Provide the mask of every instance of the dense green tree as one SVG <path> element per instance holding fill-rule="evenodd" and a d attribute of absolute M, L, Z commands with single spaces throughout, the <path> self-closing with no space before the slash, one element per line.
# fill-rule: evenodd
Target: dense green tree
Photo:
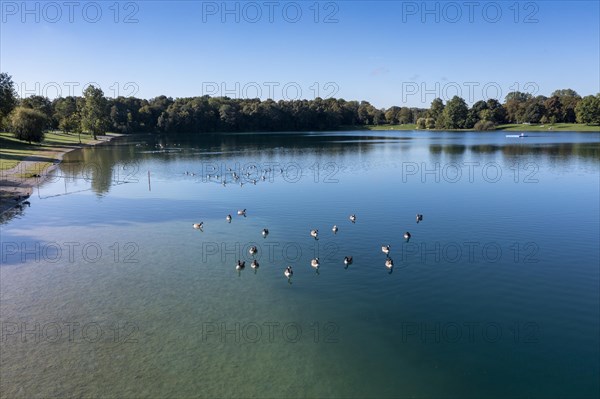
<path fill-rule="evenodd" d="M 546 123 L 554 123 L 563 121 L 563 110 L 561 101 L 559 97 L 554 95 L 546 100 L 544 104 L 546 111 L 545 115 Z"/>
<path fill-rule="evenodd" d="M 401 108 L 397 106 L 391 106 L 385 113 L 385 119 L 388 124 L 398 124 L 399 122 L 399 114 L 401 110 Z"/>
<path fill-rule="evenodd" d="M 600 92 L 596 96 L 592 96 L 592 95 L 584 97 L 578 104 L 576 108 L 577 122 L 582 123 L 589 124 L 600 125 Z"/>
<path fill-rule="evenodd" d="M 32 95 L 34 96 L 27 97 L 21 100 L 20 105 L 29 108 L 40 111 L 45 114 L 48 120 L 51 120 L 53 117 L 53 108 L 52 103 L 47 97 L 36 95 Z"/>
<path fill-rule="evenodd" d="M 575 91 L 571 89 L 563 89 L 554 91 L 551 96 L 557 96 L 560 100 L 562 111 L 562 115 L 561 119 L 556 122 L 572 123 L 576 122 L 576 113 L 575 109 L 577 105 L 581 100 L 581 96 Z"/>
<path fill-rule="evenodd" d="M 53 117 L 56 122 L 59 129 L 67 133 L 76 131 L 80 124 L 79 111 L 77 107 L 77 97 L 69 96 L 64 98 L 58 98 L 53 101 L 52 106 L 54 112 Z"/>
<path fill-rule="evenodd" d="M 427 113 L 427 117 L 430 118 L 434 119 L 436 121 L 440 119 L 442 115 L 445 106 L 441 98 L 437 98 L 432 101 L 432 102 L 430 107 Z"/>
<path fill-rule="evenodd" d="M 42 142 L 44 138 L 44 131 L 47 126 L 47 116 L 43 113 L 37 110 L 28 107 L 18 106 L 13 111 L 10 116 L 10 123 L 12 131 L 16 139 L 30 142 Z"/>
<path fill-rule="evenodd" d="M 18 101 L 17 93 L 14 87 L 14 84 L 11 76 L 6 73 L 0 73 L 0 129 L 4 128 L 4 121 L 17 105 Z"/>
<path fill-rule="evenodd" d="M 482 119 L 482 111 L 487 110 L 488 106 L 486 102 L 481 100 L 473 104 L 473 106 L 469 109 L 467 117 L 465 124 L 465 128 L 473 128 L 476 123 Z"/>
<path fill-rule="evenodd" d="M 532 95 L 528 93 L 517 92 L 509 92 L 505 98 L 505 102 L 506 116 L 508 122 L 513 123 L 521 123 L 525 121 L 525 115 L 527 108 L 529 102 L 533 99 Z"/>
<path fill-rule="evenodd" d="M 492 122 L 496 124 L 504 123 L 506 119 L 506 111 L 503 105 L 496 99 L 488 99 L 487 102 L 488 109 L 490 112 L 489 119 L 484 119 Z"/>
<path fill-rule="evenodd" d="M 399 112 L 397 116 L 398 122 L 401 124 L 407 124 L 415 122 L 414 115 L 411 109 L 406 107 L 402 107 Z"/>
<path fill-rule="evenodd" d="M 542 118 L 546 115 L 546 108 L 544 104 L 547 100 L 547 98 L 543 96 L 537 96 L 539 97 L 529 99 L 525 104 L 524 112 L 522 118 L 523 122 L 532 123 L 536 124 L 541 122 Z"/>
<path fill-rule="evenodd" d="M 467 122 L 468 112 L 469 110 L 465 100 L 458 96 L 454 96 L 450 101 L 448 101 L 443 111 L 442 118 L 444 122 L 444 128 L 451 129 L 460 129 L 465 128 Z"/>
<path fill-rule="evenodd" d="M 84 99 L 85 99 L 81 115 L 82 130 L 91 133 L 94 139 L 97 139 L 97 135 L 106 133 L 109 127 L 108 108 L 108 103 L 102 90 L 91 85 L 84 90 Z"/>

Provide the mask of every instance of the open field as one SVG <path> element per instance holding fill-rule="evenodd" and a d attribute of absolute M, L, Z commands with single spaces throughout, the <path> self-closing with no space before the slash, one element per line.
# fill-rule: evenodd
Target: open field
<path fill-rule="evenodd" d="M 596 126 L 583 124 L 557 123 L 552 125 L 548 124 L 511 124 L 499 125 L 496 130 L 511 131 L 566 131 L 589 132 L 600 132 L 600 126 Z"/>
<path fill-rule="evenodd" d="M 69 150 L 79 148 L 81 144 L 85 145 L 93 142 L 93 136 L 82 134 L 80 143 L 78 134 L 69 134 L 56 131 L 46 133 L 43 143 L 34 143 L 30 144 L 26 142 L 20 141 L 14 138 L 12 133 L 4 132 L 0 132 L 0 170 L 7 170 L 15 167 L 20 162 L 29 157 L 35 157 L 38 162 L 51 164 L 55 161 L 57 156 Z"/>
<path fill-rule="evenodd" d="M 17 140 L 13 137 L 12 133 L 0 132 L 0 214 L 16 205 L 20 197 L 30 194 L 32 187 L 44 178 L 43 174 L 59 162 L 63 154 L 87 145 L 93 145 L 111 140 L 111 139 L 120 135 L 110 133 L 106 136 L 99 136 L 97 141 L 89 135 L 82 135 L 80 144 L 78 134 L 68 134 L 54 131 L 47 133 L 43 143 L 31 144 Z"/>

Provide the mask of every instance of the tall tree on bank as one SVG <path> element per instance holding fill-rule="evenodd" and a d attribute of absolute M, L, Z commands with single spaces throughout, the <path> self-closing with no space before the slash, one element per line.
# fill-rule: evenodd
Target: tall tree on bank
<path fill-rule="evenodd" d="M 433 120 L 434 127 L 439 128 L 443 128 L 442 114 L 445 107 L 443 102 L 441 98 L 437 98 L 432 101 L 430 108 L 427 112 L 427 116 L 425 120 L 427 128 L 434 128 L 430 127 Z"/>
<path fill-rule="evenodd" d="M 469 109 L 464 99 L 458 96 L 454 96 L 450 101 L 448 101 L 443 111 L 442 116 L 444 127 L 450 129 L 462 129 L 466 127 L 468 114 Z"/>
<path fill-rule="evenodd" d="M 505 106 L 507 121 L 510 123 L 520 123 L 524 122 L 528 102 L 532 100 L 533 98 L 532 94 L 516 91 L 508 93 L 505 99 Z"/>
<path fill-rule="evenodd" d="M 97 139 L 97 135 L 104 134 L 109 129 L 108 108 L 108 102 L 104 95 L 103 91 L 91 85 L 84 90 L 84 102 L 81 117 L 82 130 L 91 133 L 94 139 Z"/>
<path fill-rule="evenodd" d="M 555 96 L 559 98 L 562 108 L 562 113 L 561 117 L 558 122 L 572 123 L 576 122 L 576 113 L 575 109 L 577 105 L 581 100 L 581 96 L 575 91 L 571 89 L 563 89 L 561 90 L 556 90 L 550 95 L 553 97 Z"/>
<path fill-rule="evenodd" d="M 580 123 L 600 125 L 600 92 L 595 96 L 587 96 L 582 99 L 578 104 L 576 108 L 577 121 Z"/>
<path fill-rule="evenodd" d="M 7 116 L 11 113 L 18 103 L 18 99 L 14 84 L 11 76 L 6 73 L 0 73 L 0 128 L 1 130 L 7 121 Z"/>
<path fill-rule="evenodd" d="M 58 125 L 54 123 L 53 116 L 54 111 L 53 109 L 52 102 L 46 97 L 38 95 L 34 95 L 29 97 L 23 98 L 20 103 L 20 107 L 21 106 L 36 110 L 43 113 L 46 117 L 47 129 L 57 127 Z"/>
<path fill-rule="evenodd" d="M 27 140 L 31 145 L 31 142 L 42 142 L 44 138 L 44 131 L 48 123 L 48 119 L 45 114 L 37 110 L 26 107 L 20 106 L 14 109 L 10 116 L 10 124 L 15 137 L 19 140 Z"/>

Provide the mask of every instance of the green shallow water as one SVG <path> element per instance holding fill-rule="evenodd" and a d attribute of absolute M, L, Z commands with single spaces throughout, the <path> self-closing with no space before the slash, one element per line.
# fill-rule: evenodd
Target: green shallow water
<path fill-rule="evenodd" d="M 5 217 L 2 226 L 0 392 L 7 397 L 419 397 L 597 397 L 600 388 L 599 343 L 600 135 L 593 133 L 531 133 L 527 139 L 508 138 L 499 133 L 338 132 L 323 134 L 234 134 L 201 138 L 138 136 L 68 154 L 50 181 L 35 190 L 29 209 Z M 226 187 L 205 174 L 228 174 L 228 169 L 253 172 L 242 187 L 227 176 Z M 395 266 L 389 273 L 380 247 L 390 243 Z M 259 270 L 250 269 L 249 245 L 258 246 Z M 274 170 L 262 181 L 248 166 Z M 290 283 L 282 273 L 287 264 L 295 268 Z M 309 262 L 316 255 L 322 261 L 317 274 Z M 238 258 L 247 261 L 244 271 L 234 270 Z M 192 223 L 204 221 L 204 231 L 193 230 Z M 342 260 L 353 255 L 354 263 L 345 269 Z M 319 229 L 319 241 L 308 236 L 313 228 Z M 416 212 L 425 215 L 422 223 L 415 223 Z M 413 235 L 407 244 L 402 236 L 406 230 Z M 265 226 L 271 233 L 264 239 L 260 233 Z M 246 207 L 247 218 L 235 213 Z M 356 213 L 355 225 L 347 218 Z"/>

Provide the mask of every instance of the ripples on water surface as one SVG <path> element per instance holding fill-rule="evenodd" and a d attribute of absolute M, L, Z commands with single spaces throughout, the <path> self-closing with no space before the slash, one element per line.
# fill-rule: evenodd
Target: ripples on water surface
<path fill-rule="evenodd" d="M 599 192 L 600 136 L 595 133 L 531 133 L 527 139 L 507 138 L 501 133 L 340 132 L 325 134 L 234 134 L 194 140 L 184 137 L 137 136 L 67 155 L 53 179 L 33 192 L 30 208 L 2 224 L 1 310 L 2 340 L 0 391 L 8 397 L 194 397 L 595 397 L 599 389 Z M 243 187 L 229 179 L 224 188 L 214 176 L 251 166 L 273 170 L 263 182 L 259 175 L 243 176 Z M 250 266 L 249 245 L 257 245 L 260 266 L 256 272 Z M 395 267 L 387 270 L 381 245 L 390 244 Z M 295 273 L 289 283 L 282 273 L 289 264 Z M 238 259 L 246 260 L 246 268 L 238 273 L 234 267 Z M 309 264 L 314 256 L 321 258 L 318 273 Z M 193 230 L 192 223 L 204 221 L 204 231 Z M 310 238 L 310 229 L 319 229 L 319 241 Z M 353 264 L 345 268 L 342 259 L 353 255 Z M 406 230 L 413 235 L 407 244 L 402 236 Z M 416 212 L 425 215 L 421 224 L 415 221 Z M 270 230 L 267 239 L 259 234 L 264 227 Z M 247 218 L 235 214 L 246 207 Z M 355 225 L 347 218 L 356 213 Z"/>

